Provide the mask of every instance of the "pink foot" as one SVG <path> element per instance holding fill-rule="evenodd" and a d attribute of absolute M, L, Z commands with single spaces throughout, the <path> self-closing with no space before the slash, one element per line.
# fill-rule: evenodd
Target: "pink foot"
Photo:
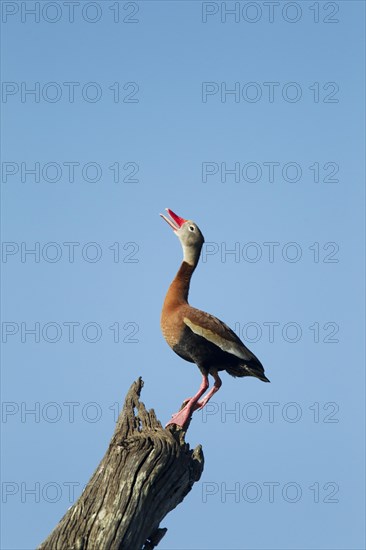
<path fill-rule="evenodd" d="M 207 389 L 209 384 L 207 375 L 203 375 L 201 386 L 195 396 L 187 400 L 183 404 L 183 408 L 172 416 L 171 420 L 167 423 L 165 427 L 174 424 L 178 426 L 183 428 L 190 419 L 194 411 L 199 408 L 199 404 L 198 400 L 204 394 Z"/>
<path fill-rule="evenodd" d="M 182 428 L 184 427 L 191 417 L 193 412 L 192 408 L 186 405 L 185 407 L 178 412 L 172 415 L 172 416 L 171 420 L 167 423 L 165 427 L 167 427 L 170 425 L 174 424 Z"/>

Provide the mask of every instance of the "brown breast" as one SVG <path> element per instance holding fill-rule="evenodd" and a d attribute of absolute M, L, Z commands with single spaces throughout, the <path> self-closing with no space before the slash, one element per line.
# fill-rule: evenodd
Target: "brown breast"
<path fill-rule="evenodd" d="M 186 308 L 190 308 L 187 302 L 189 289 L 190 280 L 195 267 L 183 261 L 179 270 L 169 288 L 164 301 L 161 317 L 161 328 L 163 335 L 169 346 L 173 348 L 179 341 L 181 334 L 185 327 L 183 320 L 186 310 Z"/>
<path fill-rule="evenodd" d="M 169 346 L 172 348 L 180 341 L 181 334 L 185 327 L 183 320 L 185 313 L 185 303 L 174 307 L 169 307 L 164 304 L 161 316 L 161 327 L 162 333 Z"/>

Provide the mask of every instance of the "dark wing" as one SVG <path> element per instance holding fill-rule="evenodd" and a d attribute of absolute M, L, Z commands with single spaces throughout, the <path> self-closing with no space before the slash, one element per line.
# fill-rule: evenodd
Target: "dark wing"
<path fill-rule="evenodd" d="M 219 347 L 223 351 L 231 354 L 246 361 L 258 360 L 243 343 L 233 330 L 220 320 L 212 315 L 197 309 L 190 307 L 183 318 L 183 322 L 196 334 Z"/>

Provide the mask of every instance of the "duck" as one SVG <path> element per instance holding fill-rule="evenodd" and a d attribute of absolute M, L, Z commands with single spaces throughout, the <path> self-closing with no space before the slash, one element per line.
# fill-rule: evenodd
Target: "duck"
<path fill-rule="evenodd" d="M 184 360 L 196 364 L 202 375 L 201 385 L 195 395 L 185 400 L 181 409 L 174 414 L 166 426 L 174 425 L 184 429 L 190 421 L 194 412 L 203 408 L 220 388 L 222 384 L 219 372 L 226 371 L 229 375 L 240 378 L 248 376 L 255 377 L 264 382 L 270 382 L 265 375 L 263 366 L 259 359 L 250 351 L 232 329 L 217 317 L 191 306 L 188 302 L 189 290 L 192 276 L 198 264 L 204 240 L 202 232 L 194 221 L 180 217 L 170 209 L 166 208 L 167 216 L 159 214 L 168 224 L 178 238 L 182 247 L 183 259 L 178 271 L 169 287 L 165 297 L 161 314 L 161 330 L 164 338 L 172 350 Z M 213 377 L 214 383 L 211 389 L 204 395 L 209 388 L 209 375 Z"/>

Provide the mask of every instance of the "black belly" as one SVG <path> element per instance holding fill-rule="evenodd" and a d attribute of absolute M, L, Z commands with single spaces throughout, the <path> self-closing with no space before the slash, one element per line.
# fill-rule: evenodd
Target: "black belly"
<path fill-rule="evenodd" d="M 229 353 L 222 351 L 219 347 L 205 339 L 205 338 L 194 333 L 187 327 L 185 328 L 182 336 L 179 342 L 173 348 L 174 352 L 184 359 L 190 362 L 196 363 L 202 373 L 207 374 L 213 369 L 220 371 L 229 367 L 234 367 L 243 362 L 241 359 Z"/>

